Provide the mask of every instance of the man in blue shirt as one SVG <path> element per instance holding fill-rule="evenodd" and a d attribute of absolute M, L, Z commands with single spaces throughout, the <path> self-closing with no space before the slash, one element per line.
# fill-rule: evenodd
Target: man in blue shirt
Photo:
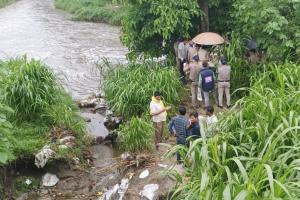
<path fill-rule="evenodd" d="M 186 145 L 186 138 L 188 137 L 188 133 L 187 129 L 189 125 L 189 121 L 188 120 L 185 116 L 186 112 L 186 108 L 184 106 L 180 106 L 179 109 L 179 115 L 176 116 L 172 118 L 169 124 L 169 129 L 170 133 L 174 135 L 176 137 L 176 141 L 177 145 Z M 182 160 L 178 152 L 177 153 L 177 161 L 182 161 Z"/>
<path fill-rule="evenodd" d="M 200 131 L 200 127 L 198 117 L 198 112 L 195 111 L 190 114 L 190 125 L 188 127 L 188 136 L 194 138 L 192 139 L 197 139 L 201 137 Z"/>

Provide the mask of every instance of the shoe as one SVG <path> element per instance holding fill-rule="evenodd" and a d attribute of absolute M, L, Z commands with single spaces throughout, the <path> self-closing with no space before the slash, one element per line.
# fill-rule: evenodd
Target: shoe
<path fill-rule="evenodd" d="M 219 108 L 223 109 L 223 106 L 218 105 Z"/>
<path fill-rule="evenodd" d="M 230 107 L 231 109 L 231 105 L 227 105 L 228 110 Z"/>

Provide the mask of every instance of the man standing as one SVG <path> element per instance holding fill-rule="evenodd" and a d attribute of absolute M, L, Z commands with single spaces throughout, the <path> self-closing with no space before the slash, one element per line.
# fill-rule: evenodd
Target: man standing
<path fill-rule="evenodd" d="M 198 55 L 197 54 L 198 49 L 196 47 L 195 42 L 194 44 L 191 40 L 188 44 L 188 62 L 192 62 L 194 56 Z"/>
<path fill-rule="evenodd" d="M 164 126 L 165 120 L 166 122 L 167 111 L 170 110 L 170 107 L 165 107 L 164 104 L 161 99 L 161 93 L 158 91 L 157 90 L 154 94 L 154 95 L 150 104 L 150 113 L 152 117 L 153 124 L 155 131 L 155 139 L 156 149 L 158 149 L 158 143 L 162 142 L 162 139 Z"/>
<path fill-rule="evenodd" d="M 202 65 L 200 61 L 199 63 L 199 59 L 198 55 L 196 55 L 192 58 L 192 62 L 189 65 L 188 69 L 186 70 L 189 70 L 189 78 L 191 81 L 191 90 L 192 100 L 192 104 L 194 108 L 195 109 L 199 107 L 198 94 L 198 85 L 199 73 L 202 68 Z"/>
<path fill-rule="evenodd" d="M 218 99 L 219 105 L 217 105 L 221 108 L 223 108 L 223 100 L 224 92 L 225 92 L 227 108 L 231 107 L 230 106 L 230 76 L 231 68 L 227 63 L 225 58 L 221 58 L 221 65 L 217 68 L 218 80 L 218 95 L 219 101 Z"/>
<path fill-rule="evenodd" d="M 176 136 L 176 141 L 177 145 L 186 145 L 186 138 L 188 137 L 187 130 L 189 123 L 188 119 L 185 116 L 186 112 L 186 108 L 184 106 L 180 106 L 179 109 L 179 115 L 176 116 L 172 118 L 169 124 L 169 129 L 170 133 Z M 180 162 L 182 161 L 181 157 L 177 151 L 177 161 Z"/>
<path fill-rule="evenodd" d="M 186 46 L 184 41 L 182 39 L 179 43 L 178 48 L 178 58 L 180 63 L 180 67 L 179 70 L 181 75 L 181 79 L 184 84 L 186 83 L 184 69 L 183 71 L 184 63 L 187 62 L 187 58 L 188 54 Z"/>
<path fill-rule="evenodd" d="M 201 136 L 200 131 L 200 127 L 198 117 L 199 117 L 198 112 L 194 111 L 190 114 L 190 125 L 188 127 L 189 134 L 188 135 L 194 139 L 200 138 Z"/>
<path fill-rule="evenodd" d="M 212 91 L 214 91 L 215 76 L 213 71 L 212 70 L 208 68 L 208 62 L 206 61 L 204 61 L 202 65 L 203 67 L 204 68 L 200 70 L 199 77 L 199 87 L 201 87 L 203 92 L 205 103 L 205 107 L 208 107 L 209 105 L 209 96 Z"/>

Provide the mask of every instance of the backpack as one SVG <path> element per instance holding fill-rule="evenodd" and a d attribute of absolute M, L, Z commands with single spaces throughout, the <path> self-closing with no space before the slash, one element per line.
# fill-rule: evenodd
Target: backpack
<path fill-rule="evenodd" d="M 200 71 L 200 75 L 202 80 L 201 86 L 202 84 L 202 89 L 203 91 L 208 92 L 212 91 L 214 88 L 214 74 L 212 70 L 210 69 L 203 69 Z"/>

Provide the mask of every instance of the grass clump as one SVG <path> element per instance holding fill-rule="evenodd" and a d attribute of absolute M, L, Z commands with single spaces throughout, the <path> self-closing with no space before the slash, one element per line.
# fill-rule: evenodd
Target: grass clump
<path fill-rule="evenodd" d="M 288 63 L 281 66 L 271 65 L 264 66 L 265 72 L 259 74 L 249 89 L 249 95 L 238 101 L 236 105 L 241 108 L 240 110 L 231 112 L 221 120 L 219 129 L 221 133 L 210 139 L 202 138 L 195 141 L 191 144 L 189 149 L 186 149 L 188 157 L 192 159 L 193 163 L 186 162 L 187 169 L 186 178 L 178 176 L 178 180 L 181 184 L 175 191 L 172 199 L 264 199 L 300 199 L 300 192 L 299 194 L 300 141 L 299 136 L 300 132 L 299 119 L 300 101 L 300 82 L 298 81 L 300 77 L 300 69 L 299 65 Z"/>
<path fill-rule="evenodd" d="M 23 57 L 0 62 L 0 89 L 1 93 L 0 100 L 3 105 L 8 105 L 13 111 L 6 114 L 0 109 L 1 116 L 6 116 L 11 125 L 5 137 L 9 144 L 9 151 L 13 159 L 32 157 L 36 153 L 49 141 L 49 133 L 53 127 L 62 127 L 72 130 L 76 135 L 78 146 L 80 148 L 84 146 L 82 139 L 84 135 L 85 125 L 84 121 L 78 116 L 78 109 L 68 93 L 66 93 L 55 77 L 52 71 L 44 64 L 40 61 L 32 59 L 30 60 L 25 57 Z M 4 164 L 12 159 L 2 159 Z M 0 158 L 1 156 L 1 144 L 6 144 L 0 141 Z"/>
<path fill-rule="evenodd" d="M 120 127 L 120 131 L 121 149 L 125 151 L 133 152 L 144 151 L 152 151 L 154 147 L 152 142 L 151 141 L 153 138 L 153 134 L 154 132 L 153 127 L 150 121 L 142 118 L 136 117 L 134 117 L 130 119 L 130 120 Z"/>
<path fill-rule="evenodd" d="M 158 90 L 162 91 L 165 103 L 175 105 L 180 101 L 179 93 L 182 87 L 175 70 L 173 67 L 168 67 L 152 62 L 145 62 L 141 63 L 130 63 L 126 66 L 113 67 L 108 65 L 108 68 L 104 74 L 103 90 L 107 101 L 115 112 L 126 117 L 137 116 L 141 115 L 149 110 L 149 105 L 152 96 L 155 91 Z"/>
<path fill-rule="evenodd" d="M 108 23 L 114 25 L 121 25 L 121 21 L 124 16 L 126 13 L 127 8 L 123 5 L 113 3 L 113 1 L 109 0 L 55 0 L 55 4 L 56 8 L 62 9 L 74 14 L 74 18 L 75 20 L 79 20 L 99 22 L 103 22 Z"/>
<path fill-rule="evenodd" d="M 0 8 L 1 8 L 10 4 L 16 1 L 14 0 L 0 0 Z"/>

